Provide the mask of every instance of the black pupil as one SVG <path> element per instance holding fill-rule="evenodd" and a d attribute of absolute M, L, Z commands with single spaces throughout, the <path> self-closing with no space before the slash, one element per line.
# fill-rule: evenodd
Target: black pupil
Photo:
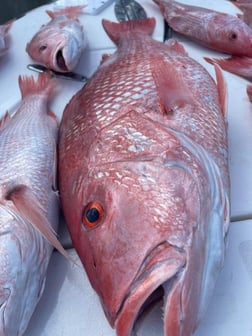
<path fill-rule="evenodd" d="M 232 33 L 230 36 L 231 39 L 234 40 L 238 37 L 237 36 L 236 33 Z"/>
<path fill-rule="evenodd" d="M 96 209 L 98 208 L 90 208 L 86 213 L 86 217 L 89 222 L 92 223 L 96 222 L 99 219 L 100 215 L 98 210 Z"/>

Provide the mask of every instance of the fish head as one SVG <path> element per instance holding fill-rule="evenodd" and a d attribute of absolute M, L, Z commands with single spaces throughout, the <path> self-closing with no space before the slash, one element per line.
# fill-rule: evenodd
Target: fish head
<path fill-rule="evenodd" d="M 47 29 L 43 30 L 43 29 L 38 32 L 26 46 L 26 51 L 33 60 L 55 71 L 62 72 L 69 72 L 73 70 L 77 63 L 80 57 L 83 48 L 85 43 L 81 44 L 79 36 L 81 32 L 78 33 L 76 37 L 72 34 L 67 31 L 63 30 L 58 30 L 54 33 Z"/>
<path fill-rule="evenodd" d="M 63 207 L 74 245 L 84 265 L 92 285 L 99 295 L 106 315 L 112 326 L 116 327 L 118 335 L 128 335 L 134 329 L 140 313 L 154 300 L 164 298 L 165 328 L 173 335 L 189 335 L 195 328 L 200 304 L 201 288 L 205 259 L 206 233 L 210 218 L 209 214 L 212 210 L 211 197 L 204 197 L 210 194 L 206 171 L 198 159 L 192 160 L 193 154 L 181 145 L 172 134 L 169 140 L 164 138 L 161 144 L 148 143 L 147 139 L 141 142 L 143 152 L 134 156 L 132 145 L 131 159 L 120 157 L 125 151 L 117 152 L 113 160 L 111 146 L 115 145 L 115 141 L 102 147 L 101 151 L 108 150 L 106 157 L 109 162 L 98 165 L 97 154 L 91 168 L 81 167 L 77 170 L 72 170 L 67 177 L 68 188 L 63 199 Z M 153 155 L 155 147 L 169 146 L 159 155 Z M 120 128 L 121 132 L 126 132 L 124 128 Z M 127 137 L 122 143 L 127 144 Z"/>
<path fill-rule="evenodd" d="M 0 333 L 2 336 L 13 335 L 20 335 L 24 333 L 36 305 L 42 294 L 44 286 L 44 280 L 38 271 L 40 262 L 38 254 L 43 251 L 38 246 L 42 247 L 40 239 L 34 230 L 27 229 L 27 224 L 19 216 L 15 210 L 10 206 L 0 205 L 0 262 L 1 266 L 0 271 Z"/>
<path fill-rule="evenodd" d="M 246 56 L 252 57 L 252 28 L 240 19 L 238 17 L 224 14 L 220 15 L 216 15 L 211 22 L 212 27 L 209 27 L 208 31 L 209 37 L 216 49 L 221 51 L 225 50 L 225 52 L 233 55 Z"/>

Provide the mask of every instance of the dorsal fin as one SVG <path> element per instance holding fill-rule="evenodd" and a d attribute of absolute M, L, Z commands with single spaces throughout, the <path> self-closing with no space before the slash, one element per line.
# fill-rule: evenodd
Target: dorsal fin
<path fill-rule="evenodd" d="M 46 12 L 49 16 L 49 17 L 53 19 L 54 18 L 58 16 L 63 15 L 67 16 L 69 18 L 74 19 L 78 19 L 79 16 L 83 14 L 83 8 L 87 6 L 83 5 L 76 5 L 78 6 L 73 6 L 65 7 L 65 8 L 54 11 L 50 10 L 46 10 Z"/>
<path fill-rule="evenodd" d="M 6 195 L 6 199 L 11 200 L 15 206 L 20 216 L 30 223 L 34 228 L 41 233 L 43 237 L 57 249 L 63 256 L 69 260 L 70 258 L 65 250 L 57 238 L 55 232 L 48 221 L 45 215 L 39 202 L 35 196 L 31 189 L 24 185 L 17 185 Z"/>
<path fill-rule="evenodd" d="M 145 19 L 136 20 L 132 20 L 116 23 L 118 22 L 114 22 L 104 19 L 102 20 L 102 24 L 104 29 L 108 35 L 114 43 L 118 44 L 120 39 L 125 33 L 130 32 L 134 33 L 139 32 L 146 33 L 144 34 L 150 35 L 153 33 L 155 26 L 156 22 L 155 18 L 147 18 Z"/>

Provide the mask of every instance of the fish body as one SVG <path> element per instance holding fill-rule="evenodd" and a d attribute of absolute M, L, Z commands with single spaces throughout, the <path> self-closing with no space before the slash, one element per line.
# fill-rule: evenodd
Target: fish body
<path fill-rule="evenodd" d="M 6 53 L 8 49 L 8 35 L 10 28 L 12 24 L 12 22 L 9 22 L 3 25 L 0 25 L 0 57 Z"/>
<path fill-rule="evenodd" d="M 51 18 L 51 20 L 47 24 L 42 26 L 27 45 L 26 50 L 29 55 L 34 61 L 47 67 L 50 69 L 61 72 L 71 72 L 77 64 L 83 51 L 85 48 L 87 43 L 83 28 L 78 19 L 78 16 L 82 14 L 83 6 L 74 6 L 72 7 L 68 7 L 64 9 L 53 12 L 54 11 L 46 11 Z"/>
<path fill-rule="evenodd" d="M 173 30 L 184 35 L 185 35 L 198 43 L 209 48 L 222 52 L 234 55 L 247 56 L 252 57 L 252 29 L 238 17 L 224 13 L 219 12 L 201 7 L 187 5 L 171 0 L 152 0 L 157 4 L 158 4 L 165 19 Z"/>
<path fill-rule="evenodd" d="M 182 45 L 171 39 L 167 45 L 154 40 L 150 37 L 155 25 L 155 20 L 150 18 L 145 20 L 114 23 L 103 20 L 105 30 L 118 47 L 117 51 L 105 59 L 83 88 L 73 97 L 64 110 L 59 132 L 59 187 L 62 206 L 73 243 L 83 263 L 93 287 L 99 295 L 105 314 L 119 336 L 128 336 L 137 325 L 138 317 L 155 295 L 164 296 L 164 335 L 189 336 L 197 326 L 211 295 L 216 278 L 223 261 L 224 243 L 229 221 L 229 179 L 227 157 L 227 144 L 225 118 L 221 109 L 225 104 L 223 79 L 218 67 L 219 92 L 213 79 L 203 67 L 188 56 Z"/>
<path fill-rule="evenodd" d="M 48 111 L 47 103 L 52 97 L 55 91 L 55 83 L 50 80 L 48 76 L 40 75 L 37 82 L 31 77 L 19 77 L 19 82 L 22 98 L 20 106 L 15 114 L 11 118 L 8 113 L 1 121 L 0 137 L 0 230 L 0 336 L 23 335 L 33 312 L 44 290 L 47 268 L 53 247 L 48 241 L 58 227 L 58 197 L 53 189 L 55 185 L 56 175 L 56 145 L 58 130 L 58 124 L 54 115 Z"/>
<path fill-rule="evenodd" d="M 242 14 L 238 14 L 238 17 L 245 22 L 248 26 L 252 27 L 252 4 L 250 0 L 243 0 L 239 1 L 231 2 L 235 5 L 242 11 Z"/>

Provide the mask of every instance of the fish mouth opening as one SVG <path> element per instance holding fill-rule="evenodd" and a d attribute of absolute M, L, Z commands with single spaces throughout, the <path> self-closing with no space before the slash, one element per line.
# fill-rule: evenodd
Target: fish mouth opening
<path fill-rule="evenodd" d="M 186 263 L 186 259 L 184 251 L 165 242 L 156 247 L 146 259 L 137 276 L 130 290 L 126 296 L 117 315 L 115 325 L 118 335 L 123 336 L 130 335 L 136 330 L 146 314 L 152 307 L 161 301 L 166 299 L 169 294 L 182 270 L 184 269 Z M 160 316 L 161 321 L 162 316 Z"/>
<path fill-rule="evenodd" d="M 58 67 L 60 71 L 68 72 L 68 68 L 66 64 L 62 49 L 59 49 L 56 54 L 56 61 L 57 67 Z"/>

